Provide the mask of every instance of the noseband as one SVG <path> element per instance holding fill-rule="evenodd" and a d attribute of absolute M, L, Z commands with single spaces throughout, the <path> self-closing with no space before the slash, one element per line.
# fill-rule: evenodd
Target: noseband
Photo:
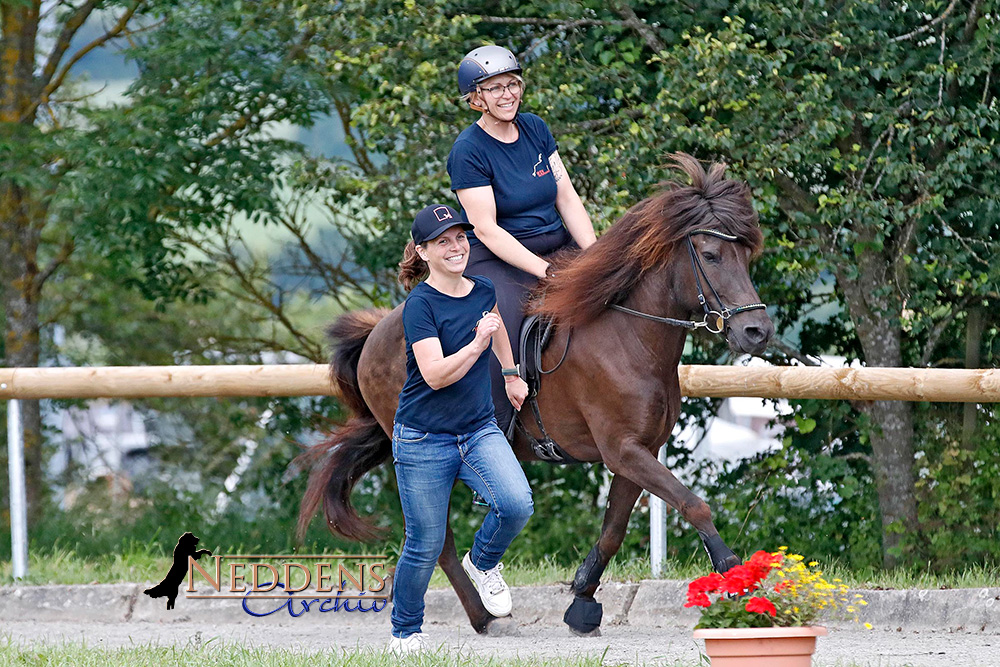
<path fill-rule="evenodd" d="M 698 299 L 705 313 L 703 321 L 677 319 L 652 315 L 615 304 L 608 305 L 610 308 L 645 319 L 690 329 L 704 328 L 715 335 L 723 332 L 730 318 L 742 312 L 767 308 L 765 303 L 753 303 L 736 307 L 729 307 L 725 305 L 707 275 L 693 244 L 692 237 L 701 234 L 710 235 L 731 242 L 738 241 L 738 237 L 714 230 L 706 229 L 696 229 L 687 234 L 686 240 L 698 291 Z M 718 311 L 709 307 L 702 284 L 702 277 L 719 306 Z"/>

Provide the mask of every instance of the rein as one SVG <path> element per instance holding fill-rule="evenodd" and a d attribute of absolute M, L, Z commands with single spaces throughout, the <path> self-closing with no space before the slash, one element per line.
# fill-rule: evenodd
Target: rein
<path fill-rule="evenodd" d="M 697 229 L 690 232 L 686 238 L 693 271 L 698 290 L 698 299 L 705 313 L 703 320 L 685 320 L 653 315 L 615 304 L 609 304 L 610 308 L 635 316 L 660 323 L 691 329 L 704 328 L 715 335 L 723 332 L 729 319 L 739 313 L 766 308 L 765 303 L 753 303 L 731 308 L 726 306 L 710 281 L 693 244 L 692 236 L 700 234 L 710 235 L 731 242 L 737 241 L 738 237 L 714 230 L 706 229 Z M 711 309 L 708 305 L 702 284 L 702 277 L 719 306 L 719 310 Z"/>

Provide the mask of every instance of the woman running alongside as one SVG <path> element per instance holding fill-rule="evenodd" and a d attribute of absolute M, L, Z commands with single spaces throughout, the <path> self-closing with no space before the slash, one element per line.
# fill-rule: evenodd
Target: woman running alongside
<path fill-rule="evenodd" d="M 467 233 L 470 228 L 449 205 L 430 205 L 419 212 L 411 228 L 412 241 L 407 245 L 400 267 L 400 280 L 409 291 L 403 311 L 408 376 L 401 392 L 393 427 L 392 452 L 405 523 L 405 543 L 395 571 L 390 649 L 400 654 L 418 651 L 425 647 L 422 626 L 426 588 L 445 540 L 451 491 L 456 479 L 462 480 L 489 504 L 490 509 L 462 562 L 489 613 L 505 617 L 512 609 L 511 593 L 501 574 L 501 557 L 533 513 L 532 494 L 523 472 L 496 421 L 490 387 L 488 364 L 491 350 L 505 368 L 513 367 L 513 356 L 491 280 L 480 276 L 464 276 L 469 256 Z M 528 388 L 519 376 L 507 376 L 503 400 L 520 409 Z"/>

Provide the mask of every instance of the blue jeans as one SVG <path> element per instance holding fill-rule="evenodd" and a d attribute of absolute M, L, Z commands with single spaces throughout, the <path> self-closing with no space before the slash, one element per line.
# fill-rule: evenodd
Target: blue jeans
<path fill-rule="evenodd" d="M 456 479 L 461 480 L 485 499 L 491 508 L 475 536 L 470 556 L 473 565 L 482 571 L 495 567 L 510 544 L 527 522 L 533 511 L 531 491 L 520 465 L 494 419 L 470 434 L 458 435 L 428 433 L 399 424 L 393 426 L 392 453 L 405 523 L 405 544 L 396 568 L 393 586 L 392 636 L 404 638 L 421 630 L 424 612 L 424 595 L 445 540 L 451 491 Z"/>

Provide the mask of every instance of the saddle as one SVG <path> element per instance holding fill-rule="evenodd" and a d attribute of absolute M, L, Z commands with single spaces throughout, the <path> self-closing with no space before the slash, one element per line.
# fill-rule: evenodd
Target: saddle
<path fill-rule="evenodd" d="M 530 315 L 523 321 L 519 341 L 519 352 L 521 376 L 528 386 L 528 398 L 536 397 L 540 388 L 541 376 L 539 370 L 541 366 L 541 356 L 547 345 L 554 328 L 551 320 L 543 320 L 539 315 Z"/>
<path fill-rule="evenodd" d="M 508 441 L 513 442 L 515 429 L 519 430 L 525 435 L 535 455 L 541 460 L 556 464 L 567 464 L 579 462 L 564 451 L 546 432 L 537 403 L 537 396 L 541 387 L 541 376 L 550 373 L 542 369 L 541 358 L 554 329 L 552 322 L 537 315 L 530 315 L 523 321 L 519 337 L 520 367 L 520 375 L 528 387 L 528 395 L 525 402 L 530 407 L 536 424 L 542 436 L 541 440 L 534 437 L 524 428 L 522 421 L 524 410 L 515 414 L 507 433 Z"/>

